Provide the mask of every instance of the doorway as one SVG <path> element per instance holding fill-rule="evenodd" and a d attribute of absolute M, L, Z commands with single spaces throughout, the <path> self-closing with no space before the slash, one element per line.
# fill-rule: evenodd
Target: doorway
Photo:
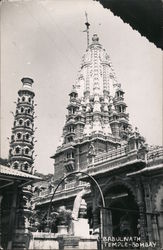
<path fill-rule="evenodd" d="M 105 194 L 106 208 L 104 213 L 103 224 L 103 235 L 107 237 L 110 236 L 118 237 L 133 236 L 139 236 L 139 209 L 137 204 L 132 193 L 131 192 L 128 188 L 122 185 L 116 185 L 118 186 L 114 186 L 108 190 Z"/>

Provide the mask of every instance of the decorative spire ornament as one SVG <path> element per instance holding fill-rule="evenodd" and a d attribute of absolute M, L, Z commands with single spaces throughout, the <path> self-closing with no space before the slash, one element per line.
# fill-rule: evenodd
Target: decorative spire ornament
<path fill-rule="evenodd" d="M 89 46 L 89 31 L 90 23 L 88 21 L 88 16 L 87 12 L 85 12 L 86 22 L 85 21 L 86 29 L 84 32 L 87 32 L 87 50 Z"/>

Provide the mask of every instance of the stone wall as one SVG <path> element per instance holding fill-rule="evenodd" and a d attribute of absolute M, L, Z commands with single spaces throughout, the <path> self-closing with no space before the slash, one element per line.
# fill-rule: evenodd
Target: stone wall
<path fill-rule="evenodd" d="M 79 237 L 64 235 L 60 235 L 52 233 L 36 232 L 32 233 L 31 234 L 31 238 L 29 248 L 29 250 L 39 250 L 37 249 L 47 250 L 51 249 L 55 250 L 61 250 L 70 249 L 85 250 L 83 249 L 97 250 L 97 241 L 93 236 L 85 237 Z"/>
<path fill-rule="evenodd" d="M 31 234 L 31 238 L 29 246 L 29 250 L 40 249 L 47 249 L 45 250 L 52 249 L 59 249 L 59 243 L 58 243 L 56 235 L 53 233 L 36 232 Z"/>

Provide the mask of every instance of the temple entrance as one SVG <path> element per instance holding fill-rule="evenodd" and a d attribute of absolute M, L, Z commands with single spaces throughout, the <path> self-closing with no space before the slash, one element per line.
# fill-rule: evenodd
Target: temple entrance
<path fill-rule="evenodd" d="M 106 208 L 103 214 L 103 235 L 107 237 L 110 236 L 118 237 L 131 236 L 139 236 L 139 211 L 138 206 L 130 190 L 124 186 L 123 185 L 119 185 L 113 187 L 109 189 L 105 195 L 106 207 Z"/>

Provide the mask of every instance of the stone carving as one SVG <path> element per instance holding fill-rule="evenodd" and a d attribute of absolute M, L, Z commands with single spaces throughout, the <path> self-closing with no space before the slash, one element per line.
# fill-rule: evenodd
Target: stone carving
<path fill-rule="evenodd" d="M 91 142 L 88 152 L 88 155 L 91 156 L 95 156 L 96 154 L 96 150 L 94 144 Z"/>
<path fill-rule="evenodd" d="M 82 201 L 82 197 L 86 194 L 89 189 L 90 185 L 88 183 L 77 195 L 74 201 L 73 209 L 72 214 L 72 219 L 74 220 L 78 220 L 78 216 L 80 207 Z"/>
<path fill-rule="evenodd" d="M 79 210 L 79 216 L 77 217 L 84 218 L 86 216 L 87 212 L 87 204 L 85 200 L 83 199 L 82 198 Z"/>

